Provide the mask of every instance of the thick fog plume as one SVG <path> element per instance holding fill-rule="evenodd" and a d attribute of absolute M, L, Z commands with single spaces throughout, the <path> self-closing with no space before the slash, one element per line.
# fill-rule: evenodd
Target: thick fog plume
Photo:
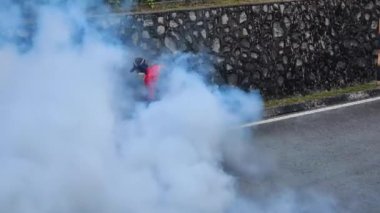
<path fill-rule="evenodd" d="M 129 71 L 134 56 L 133 50 L 127 47 L 108 42 L 103 32 L 97 32 L 87 22 L 83 10 L 69 6 L 41 4 L 35 7 L 34 31 L 30 38 L 30 49 L 20 52 L 19 43 L 7 36 L 1 36 L 0 45 L 0 212 L 13 213 L 100 213 L 104 212 L 121 213 L 225 213 L 257 212 L 297 212 L 297 203 L 285 194 L 279 199 L 270 200 L 264 206 L 239 195 L 238 179 L 225 168 L 227 164 L 234 167 L 239 172 L 254 176 L 266 171 L 267 164 L 262 161 L 248 162 L 238 156 L 246 157 L 245 146 L 252 142 L 250 129 L 236 128 L 244 122 L 258 120 L 262 111 L 262 102 L 258 93 L 246 93 L 237 89 L 227 88 L 222 89 L 208 84 L 204 78 L 192 69 L 185 55 L 170 56 L 170 64 L 167 59 L 159 61 L 165 64 L 160 85 L 162 92 L 159 100 L 148 105 L 140 102 L 133 95 L 136 88 L 125 83 L 138 81 Z M 3 14 L 19 22 L 21 10 L 18 5 L 12 5 L 12 9 L 1 14 L 0 29 L 8 29 L 11 34 L 18 30 L 3 19 Z"/>

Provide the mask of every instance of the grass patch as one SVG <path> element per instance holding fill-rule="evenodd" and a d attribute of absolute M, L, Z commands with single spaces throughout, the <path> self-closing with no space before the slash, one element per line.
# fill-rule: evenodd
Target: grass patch
<path fill-rule="evenodd" d="M 147 4 L 140 4 L 136 6 L 129 10 L 122 8 L 114 8 L 114 12 L 118 13 L 125 12 L 161 12 L 181 10 L 187 10 L 200 9 L 214 7 L 237 6 L 235 5 L 255 4 L 270 3 L 279 2 L 286 2 L 290 0 L 200 0 L 202 1 L 184 2 L 158 2 L 151 5 Z"/>
<path fill-rule="evenodd" d="M 354 86 L 339 89 L 335 89 L 328 91 L 326 91 L 318 92 L 303 96 L 297 96 L 280 99 L 276 99 L 265 101 L 265 107 L 268 108 L 287 105 L 300 103 L 313 100 L 318 100 L 344 94 L 349 93 L 364 91 L 373 89 L 378 88 L 376 82 L 369 82 L 371 83 L 362 84 Z"/>

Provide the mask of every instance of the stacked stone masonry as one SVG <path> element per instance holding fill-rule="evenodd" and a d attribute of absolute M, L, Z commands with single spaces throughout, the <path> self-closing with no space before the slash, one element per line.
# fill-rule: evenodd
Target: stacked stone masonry
<path fill-rule="evenodd" d="M 225 83 L 237 86 L 247 90 L 252 89 L 259 89 L 266 98 L 275 98 L 346 86 L 375 80 L 375 68 L 373 62 L 374 43 L 377 30 L 380 11 L 380 0 L 312 0 L 254 5 L 249 5 L 170 12 L 139 14 L 111 17 L 104 21 L 104 27 L 113 27 L 125 43 L 134 45 L 146 52 L 158 55 L 163 53 L 180 51 L 184 52 L 207 53 L 213 56 L 213 61 L 217 69 L 217 73 Z"/>

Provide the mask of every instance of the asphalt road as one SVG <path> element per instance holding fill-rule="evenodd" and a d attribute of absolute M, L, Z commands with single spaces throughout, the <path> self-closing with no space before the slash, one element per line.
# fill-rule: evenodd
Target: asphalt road
<path fill-rule="evenodd" d="M 289 119 L 261 125 L 253 128 L 255 133 L 255 144 L 257 149 L 274 159 L 275 163 L 271 171 L 261 177 L 241 177 L 241 189 L 246 195 L 254 196 L 258 199 L 286 189 L 290 189 L 310 197 L 306 192 L 313 190 L 319 192 L 321 200 L 331 196 L 337 204 L 336 212 L 345 212 L 376 213 L 380 212 L 380 101 L 373 102 Z M 320 198 L 309 198 L 311 200 Z"/>

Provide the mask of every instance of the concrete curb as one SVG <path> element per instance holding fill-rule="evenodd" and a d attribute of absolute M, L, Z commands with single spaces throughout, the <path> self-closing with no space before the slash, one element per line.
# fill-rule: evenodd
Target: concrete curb
<path fill-rule="evenodd" d="M 380 96 L 380 88 L 369 90 L 357 92 L 344 94 L 332 97 L 316 100 L 308 101 L 300 103 L 287 105 L 276 107 L 269 108 L 265 109 L 265 113 L 264 118 L 272 118 L 278 116 L 309 110 L 317 109 L 329 106 L 362 100 L 369 98 Z"/>

